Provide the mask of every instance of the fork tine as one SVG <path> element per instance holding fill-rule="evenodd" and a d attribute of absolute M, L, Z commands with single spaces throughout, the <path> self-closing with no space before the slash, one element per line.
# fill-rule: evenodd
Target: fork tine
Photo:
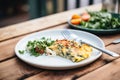
<path fill-rule="evenodd" d="M 65 30 L 61 32 L 62 34 L 65 39 L 69 39 L 70 37 L 70 32 L 67 30 Z"/>
<path fill-rule="evenodd" d="M 81 42 L 78 38 L 78 36 L 74 34 L 67 30 L 62 31 L 61 33 L 65 39 L 70 39 L 75 40 Z"/>

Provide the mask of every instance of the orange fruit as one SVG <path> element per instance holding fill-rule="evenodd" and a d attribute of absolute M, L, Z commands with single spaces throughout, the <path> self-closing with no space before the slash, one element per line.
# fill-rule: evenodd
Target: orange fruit
<path fill-rule="evenodd" d="M 72 17 L 72 19 L 79 19 L 80 17 L 80 15 L 76 14 L 75 13 Z"/>
<path fill-rule="evenodd" d="M 81 19 L 73 19 L 72 18 L 71 23 L 75 25 L 79 25 L 81 23 Z"/>

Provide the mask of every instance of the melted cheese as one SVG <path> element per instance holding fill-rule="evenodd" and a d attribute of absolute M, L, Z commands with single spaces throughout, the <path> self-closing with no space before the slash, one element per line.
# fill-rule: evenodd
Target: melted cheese
<path fill-rule="evenodd" d="M 64 40 L 56 40 L 54 44 L 49 47 L 49 49 L 50 49 L 56 53 L 56 55 L 58 55 L 65 58 L 69 59 L 74 62 L 80 62 L 80 61 L 85 59 L 89 57 L 92 51 L 92 47 L 88 46 L 90 45 L 84 44 L 80 45 L 80 44 L 74 41 L 69 41 L 71 40 L 62 39 Z"/>

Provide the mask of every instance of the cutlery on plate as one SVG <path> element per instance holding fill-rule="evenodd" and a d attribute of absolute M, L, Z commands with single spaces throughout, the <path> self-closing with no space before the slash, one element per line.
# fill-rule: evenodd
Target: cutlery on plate
<path fill-rule="evenodd" d="M 115 57 L 119 57 L 119 54 L 116 53 L 108 50 L 94 45 L 90 43 L 84 41 L 80 39 L 79 38 L 76 34 L 72 33 L 67 30 L 65 30 L 60 33 L 62 34 L 64 38 L 69 39 L 74 39 L 75 41 L 79 41 L 78 42 L 87 44 L 96 49 L 109 55 Z"/>

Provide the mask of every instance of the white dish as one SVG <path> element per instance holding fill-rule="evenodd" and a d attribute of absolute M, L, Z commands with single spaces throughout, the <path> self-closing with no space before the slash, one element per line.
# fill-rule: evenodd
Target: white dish
<path fill-rule="evenodd" d="M 28 41 L 33 40 L 40 39 L 42 37 L 50 38 L 54 40 L 57 39 L 61 39 L 65 38 L 61 35 L 61 31 L 66 30 L 64 29 L 60 29 L 56 30 L 48 30 L 35 33 L 29 35 L 20 40 L 16 45 L 15 50 L 16 55 L 22 60 L 27 63 L 36 67 L 47 69 L 57 70 L 70 69 L 80 67 L 88 64 L 94 61 L 102 55 L 102 53 L 100 51 L 93 49 L 93 51 L 90 57 L 82 61 L 77 63 L 73 63 L 73 62 L 67 59 L 57 56 L 47 56 L 43 55 L 38 57 L 30 56 L 29 53 L 20 54 L 18 51 L 21 50 L 25 50 L 25 47 Z M 98 37 L 90 33 L 84 31 L 76 30 L 66 29 L 68 30 L 73 33 L 74 33 L 80 37 L 78 38 L 82 38 L 81 39 L 91 43 L 97 46 L 102 47 L 104 48 L 104 44 L 102 40 Z"/>

